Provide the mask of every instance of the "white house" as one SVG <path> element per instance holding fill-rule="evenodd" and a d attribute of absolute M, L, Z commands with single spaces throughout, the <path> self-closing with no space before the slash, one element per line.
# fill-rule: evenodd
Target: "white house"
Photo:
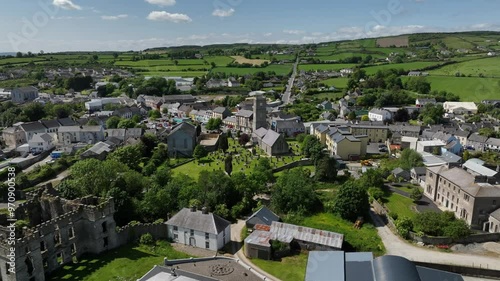
<path fill-rule="evenodd" d="M 68 145 L 72 143 L 78 143 L 80 142 L 90 144 L 94 144 L 100 141 L 103 141 L 105 137 L 104 135 L 104 131 L 102 126 L 64 126 L 59 128 L 58 135 L 58 143 L 64 145 Z"/>
<path fill-rule="evenodd" d="M 195 247 L 208 249 L 214 251 L 216 251 L 222 248 L 231 241 L 230 222 L 210 212 L 205 207 L 201 211 L 194 208 L 184 208 L 166 222 L 168 230 L 168 237 L 178 243 Z"/>
<path fill-rule="evenodd" d="M 390 120 L 392 119 L 392 115 L 390 111 L 383 109 L 379 109 L 375 108 L 371 110 L 370 109 L 368 116 L 371 122 L 372 121 L 385 121 Z"/>
<path fill-rule="evenodd" d="M 476 114 L 478 110 L 477 105 L 473 102 L 447 102 L 443 103 L 443 105 L 444 110 L 448 113 L 459 114 Z"/>
<path fill-rule="evenodd" d="M 41 133 L 43 134 L 35 134 L 29 142 L 28 141 L 30 151 L 35 153 L 47 151 L 55 147 L 56 140 L 57 138 L 55 134 Z"/>

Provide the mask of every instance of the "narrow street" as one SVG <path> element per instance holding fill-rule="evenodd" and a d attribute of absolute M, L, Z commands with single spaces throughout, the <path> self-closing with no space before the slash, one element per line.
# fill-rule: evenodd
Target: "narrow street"
<path fill-rule="evenodd" d="M 297 59 L 295 63 L 294 62 L 293 72 L 290 78 L 285 92 L 283 95 L 282 100 L 284 105 L 286 105 L 290 103 L 291 99 L 291 94 L 293 86 L 295 82 L 296 76 L 298 71 L 298 67 L 299 59 L 297 56 Z"/>
<path fill-rule="evenodd" d="M 387 225 L 385 225 L 381 218 L 372 211 L 371 210 L 370 215 L 384 244 L 388 255 L 396 255 L 404 257 L 412 261 L 426 262 L 438 264 L 445 264 L 487 269 L 500 270 L 500 263 L 498 257 L 493 257 L 469 254 L 447 253 L 415 246 L 403 240 L 392 232 Z"/>

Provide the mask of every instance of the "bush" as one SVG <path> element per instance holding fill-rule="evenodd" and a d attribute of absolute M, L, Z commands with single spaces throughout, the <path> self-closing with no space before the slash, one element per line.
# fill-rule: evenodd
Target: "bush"
<path fill-rule="evenodd" d="M 389 214 L 389 218 L 390 216 L 394 221 L 398 220 L 399 216 L 398 213 L 394 212 L 389 212 L 388 216 Z"/>
<path fill-rule="evenodd" d="M 422 197 L 423 196 L 423 192 L 419 189 L 421 188 L 413 188 L 410 194 L 410 198 L 415 202 L 419 201 Z"/>
<path fill-rule="evenodd" d="M 467 224 L 464 220 L 456 220 L 449 222 L 447 226 L 445 226 L 443 230 L 443 234 L 448 237 L 455 239 L 463 238 L 468 236 L 472 233 L 471 232 Z"/>
<path fill-rule="evenodd" d="M 151 234 L 149 233 L 145 233 L 147 234 L 143 234 L 140 238 L 140 244 L 147 245 L 152 245 L 154 244 L 154 240 Z"/>
<path fill-rule="evenodd" d="M 413 227 L 413 223 L 411 219 L 407 217 L 401 217 L 401 218 L 395 221 L 396 228 L 398 232 L 402 237 L 406 239 L 407 238 L 409 233 Z"/>

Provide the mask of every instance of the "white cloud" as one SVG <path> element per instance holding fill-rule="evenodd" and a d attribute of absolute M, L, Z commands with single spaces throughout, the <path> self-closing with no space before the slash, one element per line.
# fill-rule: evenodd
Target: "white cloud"
<path fill-rule="evenodd" d="M 114 15 L 110 16 L 104 15 L 100 17 L 104 20 L 117 20 L 126 18 L 129 16 L 126 14 L 121 14 L 119 15 Z"/>
<path fill-rule="evenodd" d="M 147 2 L 154 5 L 163 6 L 172 6 L 176 4 L 176 0 L 144 0 Z"/>
<path fill-rule="evenodd" d="M 302 30 L 283 30 L 284 33 L 289 34 L 297 35 L 299 34 L 303 34 L 306 32 Z"/>
<path fill-rule="evenodd" d="M 80 10 L 82 9 L 81 6 L 77 5 L 72 2 L 72 0 L 53 0 L 53 5 L 59 7 L 63 9 L 70 10 Z"/>
<path fill-rule="evenodd" d="M 147 17 L 148 20 L 157 21 L 168 21 L 176 23 L 187 23 L 192 21 L 192 20 L 189 16 L 185 14 L 173 13 L 169 13 L 165 11 L 152 11 Z"/>
<path fill-rule="evenodd" d="M 213 11 L 212 15 L 218 17 L 229 17 L 233 15 L 235 11 L 233 8 L 228 9 L 230 10 L 217 9 Z"/>
<path fill-rule="evenodd" d="M 266 33 L 264 34 L 263 35 L 263 36 L 268 37 L 272 36 L 274 34 L 272 33 Z"/>
<path fill-rule="evenodd" d="M 59 17 L 51 17 L 52 20 L 77 20 L 86 19 L 86 17 L 80 17 L 66 16 L 63 16 Z"/>

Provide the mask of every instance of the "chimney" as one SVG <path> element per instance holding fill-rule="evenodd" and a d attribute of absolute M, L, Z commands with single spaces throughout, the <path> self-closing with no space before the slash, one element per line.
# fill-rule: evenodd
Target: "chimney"
<path fill-rule="evenodd" d="M 203 207 L 202 210 L 202 214 L 208 214 L 208 208 L 207 207 Z"/>

